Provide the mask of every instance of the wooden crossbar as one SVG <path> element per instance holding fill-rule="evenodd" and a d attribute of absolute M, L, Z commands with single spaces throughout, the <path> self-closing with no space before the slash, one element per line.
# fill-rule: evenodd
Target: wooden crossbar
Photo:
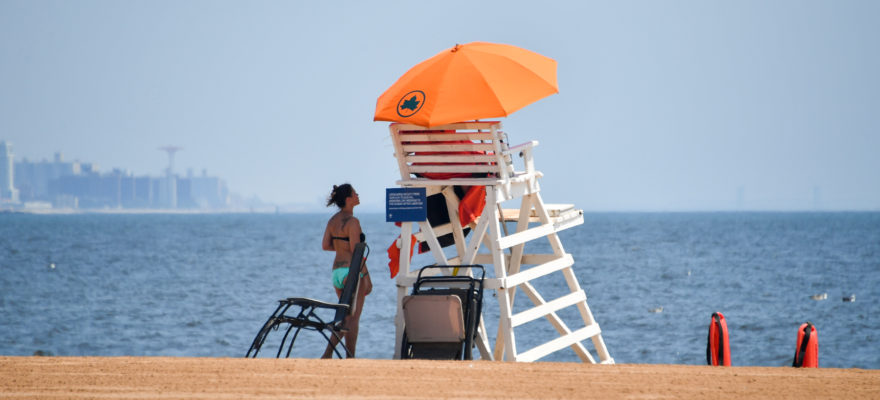
<path fill-rule="evenodd" d="M 494 155 L 474 154 L 463 155 L 453 154 L 443 154 L 439 155 L 409 155 L 404 158 L 407 163 L 487 163 L 491 163 L 497 161 L 497 159 Z"/>
<path fill-rule="evenodd" d="M 492 144 L 477 143 L 460 143 L 450 144 L 446 143 L 428 144 L 407 144 L 405 143 L 401 145 L 404 152 L 459 152 L 463 151 L 472 152 L 485 152 L 494 151 L 495 149 Z"/>
<path fill-rule="evenodd" d="M 403 131 L 399 133 L 401 136 L 401 140 L 408 142 L 416 142 L 423 141 L 440 142 L 466 140 L 471 141 L 475 140 L 486 141 L 494 139 L 491 133 L 451 133 L 416 133 L 412 131 Z"/>
<path fill-rule="evenodd" d="M 554 226 L 551 224 L 545 224 L 539 226 L 533 227 L 523 231 L 506 236 L 500 239 L 499 244 L 499 248 L 506 249 L 516 245 L 523 244 L 529 241 L 547 236 L 549 234 L 555 232 Z"/>
<path fill-rule="evenodd" d="M 520 263 L 523 265 L 535 265 L 544 264 L 559 259 L 560 256 L 553 254 L 523 254 Z M 492 254 L 478 254 L 473 261 L 473 263 L 482 264 L 492 264 Z M 504 254 L 503 256 L 506 265 L 510 263 L 511 255 L 509 254 Z"/>
<path fill-rule="evenodd" d="M 547 319 L 562 337 L 571 333 L 571 331 L 565 323 L 554 311 L 546 315 Z M 541 305 L 547 303 L 544 299 L 530 283 L 526 282 L 522 284 L 522 289 L 532 302 L 536 305 Z M 582 360 L 595 363 L 594 358 L 580 342 L 576 342 L 571 345 L 571 347 Z M 585 326 L 593 324 L 594 323 L 584 320 Z M 579 307 L 582 304 L 586 304 L 585 300 L 583 303 L 579 303 Z"/>
<path fill-rule="evenodd" d="M 505 287 L 514 287 L 529 281 L 572 266 L 574 262 L 572 257 L 569 253 L 554 260 L 541 265 L 535 266 L 512 275 L 508 276 L 504 281 Z"/>
<path fill-rule="evenodd" d="M 511 318 L 511 326 L 516 327 L 548 315 L 553 312 L 575 305 L 580 302 L 586 300 L 586 295 L 582 290 L 574 292 L 539 306 L 537 306 L 514 315 Z"/>
<path fill-rule="evenodd" d="M 516 361 L 521 361 L 528 362 L 535 361 L 549 354 L 588 339 L 601 333 L 598 325 L 590 325 L 548 342 L 516 355 Z"/>
<path fill-rule="evenodd" d="M 499 168 L 493 165 L 460 165 L 447 164 L 443 165 L 414 165 L 409 167 L 410 173 L 446 173 L 451 172 L 474 173 L 490 173 L 497 172 Z"/>

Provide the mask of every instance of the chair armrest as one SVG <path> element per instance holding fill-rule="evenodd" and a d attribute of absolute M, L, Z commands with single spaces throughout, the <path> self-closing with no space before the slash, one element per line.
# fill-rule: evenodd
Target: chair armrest
<path fill-rule="evenodd" d="M 538 141 L 533 140 L 529 142 L 523 143 L 509 148 L 508 154 L 513 154 L 518 153 L 522 157 L 525 170 L 526 174 L 534 174 L 535 172 L 534 162 L 532 154 L 532 149 L 538 145 Z"/>
<path fill-rule="evenodd" d="M 349 310 L 349 305 L 345 304 L 335 303 L 331 303 L 313 299 L 305 298 L 289 298 L 285 300 L 293 305 L 336 310 Z"/>
<path fill-rule="evenodd" d="M 538 141 L 534 140 L 531 141 L 523 143 L 510 147 L 509 148 L 509 152 L 514 153 L 512 152 L 517 152 L 532 148 L 538 145 L 539 143 Z"/>

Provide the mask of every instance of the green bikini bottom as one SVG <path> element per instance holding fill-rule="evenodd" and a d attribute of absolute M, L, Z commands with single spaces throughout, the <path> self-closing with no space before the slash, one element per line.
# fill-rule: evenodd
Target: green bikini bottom
<path fill-rule="evenodd" d="M 349 267 L 342 267 L 332 270 L 332 281 L 334 288 L 342 290 L 344 287 L 344 282 L 348 275 L 349 271 Z M 364 273 L 360 273 L 359 277 L 363 279 Z"/>

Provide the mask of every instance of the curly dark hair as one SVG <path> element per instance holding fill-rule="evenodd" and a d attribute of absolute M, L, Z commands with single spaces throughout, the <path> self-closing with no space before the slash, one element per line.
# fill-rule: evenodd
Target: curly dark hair
<path fill-rule="evenodd" d="M 343 184 L 338 186 L 334 185 L 330 195 L 326 204 L 327 208 L 328 207 L 335 204 L 340 209 L 344 208 L 346 199 L 352 195 L 353 189 L 352 185 L 348 183 Z"/>

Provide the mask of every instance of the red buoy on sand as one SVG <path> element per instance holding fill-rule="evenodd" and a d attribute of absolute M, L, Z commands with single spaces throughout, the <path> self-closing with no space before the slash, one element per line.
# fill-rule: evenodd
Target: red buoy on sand
<path fill-rule="evenodd" d="M 793 361 L 792 367 L 814 368 L 818 368 L 818 337 L 817 330 L 811 322 L 806 322 L 799 327 L 797 337 L 796 350 Z"/>
<path fill-rule="evenodd" d="M 728 330 L 726 320 L 722 313 L 716 312 L 712 314 L 712 319 L 710 323 L 709 330 L 707 348 L 707 361 L 708 365 L 717 366 L 731 366 L 729 341 Z"/>

